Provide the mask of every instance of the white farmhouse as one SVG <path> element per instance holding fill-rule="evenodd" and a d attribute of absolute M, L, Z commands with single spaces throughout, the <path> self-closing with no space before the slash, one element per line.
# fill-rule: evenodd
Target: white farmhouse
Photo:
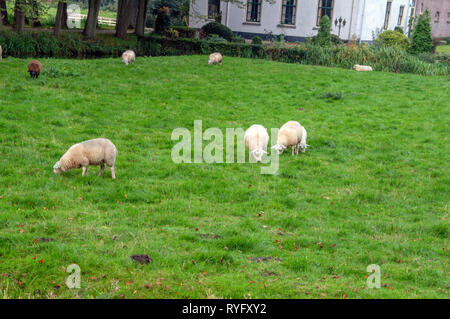
<path fill-rule="evenodd" d="M 316 35 L 322 15 L 328 15 L 332 22 L 332 32 L 344 40 L 357 39 L 367 42 L 373 41 L 373 33 L 400 26 L 406 34 L 409 30 L 409 18 L 415 14 L 416 0 L 227 0 L 191 0 L 190 7 L 190 27 L 200 28 L 209 21 L 213 21 L 217 16 L 221 16 L 221 23 L 227 26 L 236 33 L 246 38 L 250 38 L 257 35 L 265 39 L 269 34 L 278 35 L 283 34 L 286 40 L 293 41 L 303 41 L 308 37 Z"/>

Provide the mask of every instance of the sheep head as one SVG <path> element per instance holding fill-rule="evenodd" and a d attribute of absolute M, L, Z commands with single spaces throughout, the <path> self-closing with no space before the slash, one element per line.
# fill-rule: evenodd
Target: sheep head
<path fill-rule="evenodd" d="M 61 166 L 60 161 L 57 161 L 53 167 L 53 171 L 54 173 L 59 175 L 60 174 L 64 171 L 61 168 Z"/>
<path fill-rule="evenodd" d="M 278 154 L 282 154 L 287 147 L 285 145 L 281 144 L 277 144 L 273 146 L 272 145 L 272 149 L 274 149 Z"/>
<path fill-rule="evenodd" d="M 265 154 L 267 154 L 267 152 L 263 150 L 259 150 L 257 149 L 250 152 L 250 153 L 257 162 L 261 162 L 262 160 L 262 156 Z"/>
<path fill-rule="evenodd" d="M 307 144 L 300 144 L 299 147 L 300 147 L 300 151 L 303 153 L 305 153 L 307 147 L 309 147 L 309 145 Z"/>

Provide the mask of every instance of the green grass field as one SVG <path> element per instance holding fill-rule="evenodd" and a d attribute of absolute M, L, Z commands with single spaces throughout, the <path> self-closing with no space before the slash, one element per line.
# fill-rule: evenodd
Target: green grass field
<path fill-rule="evenodd" d="M 206 56 L 138 58 L 135 64 L 125 67 L 119 59 L 73 60 L 43 59 L 44 73 L 38 80 L 31 80 L 26 72 L 28 60 L 8 58 L 0 62 L 0 289 L 2 298 L 392 298 L 449 298 L 449 172 L 448 167 L 449 83 L 447 78 L 376 72 L 360 73 L 348 70 L 225 57 L 222 66 L 208 66 Z M 288 120 L 298 120 L 308 131 L 309 148 L 305 154 L 293 157 L 286 153 L 281 156 L 277 175 L 260 175 L 261 164 L 176 164 L 171 160 L 172 130 L 183 126 L 192 131 L 194 120 L 203 120 L 203 128 L 247 128 L 256 122 L 268 128 L 279 127 Z M 61 176 L 53 175 L 52 166 L 72 144 L 100 136 L 110 138 L 119 150 L 116 166 L 117 180 L 112 180 L 108 169 L 103 177 L 97 177 L 99 167 L 91 167 L 89 176 L 81 177 L 81 170 L 73 170 Z M 64 282 L 69 274 L 64 271 L 73 262 L 81 267 L 81 289 L 68 289 Z M 366 288 L 367 268 L 372 263 L 381 267 L 381 289 Z M 154 261 L 145 265 L 134 262 L 129 256 L 147 253 Z"/>

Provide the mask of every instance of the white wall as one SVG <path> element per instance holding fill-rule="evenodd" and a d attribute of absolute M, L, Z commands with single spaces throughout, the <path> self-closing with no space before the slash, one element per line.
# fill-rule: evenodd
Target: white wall
<path fill-rule="evenodd" d="M 363 41 L 372 41 L 373 37 L 372 32 L 376 32 L 377 29 L 382 30 L 384 25 L 386 9 L 387 0 L 361 0 L 360 6 L 361 10 L 358 18 L 360 23 L 358 37 Z M 400 8 L 401 4 L 405 6 L 403 17 L 403 21 L 401 26 L 406 34 L 410 11 L 410 6 L 411 0 L 393 0 L 392 2 L 390 20 L 388 29 L 393 30 L 397 25 Z M 365 11 L 364 8 L 364 1 L 365 3 Z"/>
<path fill-rule="evenodd" d="M 318 2 L 320 0 L 297 0 L 297 9 L 295 26 L 283 26 L 279 24 L 281 17 L 281 0 L 275 0 L 275 4 L 271 4 L 263 0 L 261 12 L 261 23 L 247 23 L 245 20 L 247 8 L 223 1 L 221 2 L 222 18 L 222 23 L 226 25 L 236 32 L 241 32 L 249 34 L 265 34 L 266 30 L 270 30 L 275 35 L 283 34 L 298 38 L 303 38 L 313 36 L 317 34 L 318 27 L 316 25 Z M 340 39 L 349 40 L 354 36 L 364 41 L 372 41 L 372 31 L 383 27 L 387 0 L 335 0 L 332 19 L 332 33 L 338 34 L 338 28 L 334 26 L 334 20 L 342 16 L 347 22 L 345 26 L 341 28 Z M 208 0 L 191 0 L 191 8 L 190 27 L 199 28 L 208 22 L 207 18 L 207 6 Z M 397 23 L 400 5 L 405 5 L 404 17 L 402 26 L 405 31 L 409 17 L 410 9 L 409 5 L 412 0 L 393 0 L 392 5 L 389 29 L 394 29 Z"/>

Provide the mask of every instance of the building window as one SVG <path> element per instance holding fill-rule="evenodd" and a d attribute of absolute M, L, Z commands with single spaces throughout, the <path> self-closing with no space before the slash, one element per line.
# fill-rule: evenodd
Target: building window
<path fill-rule="evenodd" d="M 398 20 L 398 26 L 401 26 L 403 22 L 404 10 L 404 6 L 400 6 Z"/>
<path fill-rule="evenodd" d="M 424 9 L 424 5 L 425 4 L 421 3 L 421 13 L 423 13 Z"/>
<path fill-rule="evenodd" d="M 246 21 L 249 22 L 260 22 L 261 18 L 261 1 L 263 0 L 248 0 L 247 5 L 247 10 Z"/>
<path fill-rule="evenodd" d="M 326 15 L 330 18 L 330 21 L 332 21 L 333 1 L 334 0 L 319 0 L 318 5 L 318 11 L 316 24 L 317 24 L 318 27 L 320 25 L 320 21 L 323 16 Z"/>
<path fill-rule="evenodd" d="M 208 19 L 215 19 L 220 13 L 220 0 L 208 0 Z"/>
<path fill-rule="evenodd" d="M 386 7 L 385 19 L 384 24 L 384 29 L 387 30 L 389 28 L 390 16 L 391 13 L 392 1 L 388 1 Z"/>
<path fill-rule="evenodd" d="M 433 22 L 438 23 L 439 23 L 440 17 L 440 13 L 438 10 L 435 14 L 435 21 Z"/>
<path fill-rule="evenodd" d="M 283 0 L 282 2 L 281 23 L 282 24 L 291 25 L 295 25 L 296 14 L 296 10 L 297 0 Z"/>

